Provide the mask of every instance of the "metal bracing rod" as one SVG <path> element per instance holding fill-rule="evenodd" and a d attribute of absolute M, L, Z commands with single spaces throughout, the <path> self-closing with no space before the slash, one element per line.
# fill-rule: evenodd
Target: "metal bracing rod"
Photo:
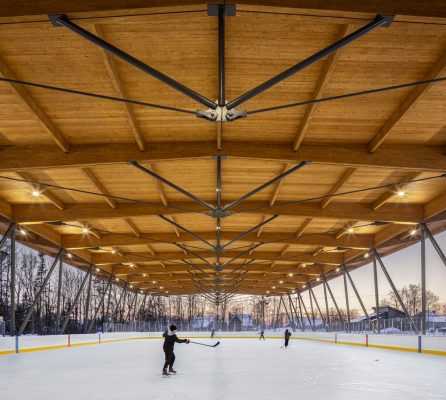
<path fill-rule="evenodd" d="M 214 264 L 213 264 L 195 252 L 191 250 L 179 243 L 175 242 L 171 243 L 178 247 L 197 258 L 201 260 L 213 268 L 214 268 Z"/>
<path fill-rule="evenodd" d="M 57 296 L 56 316 L 55 325 L 55 333 L 58 334 L 59 332 L 60 325 L 61 305 L 62 283 L 63 285 L 63 265 L 64 257 L 63 259 L 64 251 L 63 249 L 63 253 L 59 259 L 58 283 Z"/>
<path fill-rule="evenodd" d="M 284 309 L 289 321 L 289 322 L 292 327 L 294 333 L 295 329 L 296 331 L 294 322 L 290 316 L 290 315 L 287 308 L 284 299 L 283 301 L 283 296 L 280 296 L 280 298 L 283 304 Z"/>
<path fill-rule="evenodd" d="M 138 291 L 136 291 L 135 294 L 135 302 L 133 310 L 133 315 L 132 320 L 135 321 L 136 319 L 137 302 L 138 298 Z"/>
<path fill-rule="evenodd" d="M 222 265 L 222 268 L 231 263 L 237 259 L 244 256 L 245 255 L 249 253 L 258 247 L 264 244 L 263 242 L 256 244 L 252 246 L 247 250 L 241 253 L 230 260 L 226 262 Z"/>
<path fill-rule="evenodd" d="M 389 25 L 393 18 L 390 16 L 378 15 L 373 21 L 322 50 L 291 67 L 279 74 L 245 93 L 227 104 L 227 109 L 229 110 L 243 103 L 277 84 L 316 62 L 334 52 L 378 27 L 385 25 Z"/>
<path fill-rule="evenodd" d="M 405 305 L 402 299 L 391 278 L 383 262 L 376 249 L 372 249 L 372 251 L 381 267 L 381 268 L 389 283 L 394 293 L 394 294 L 398 301 L 406 316 L 410 321 L 414 329 L 417 333 L 418 334 L 420 333 L 414 322 Z"/>
<path fill-rule="evenodd" d="M 123 297 L 124 293 L 125 293 L 127 288 L 128 282 L 125 282 L 125 284 L 118 300 L 117 304 L 116 304 L 112 314 L 112 318 L 113 322 L 114 322 L 120 307 L 121 301 Z"/>
<path fill-rule="evenodd" d="M 211 243 L 199 235 L 193 232 L 179 224 L 160 214 L 158 217 L 172 225 L 187 233 L 195 238 L 200 241 L 204 243 L 210 247 L 215 250 L 215 246 Z"/>
<path fill-rule="evenodd" d="M 346 273 L 344 268 L 344 275 L 343 273 L 344 283 L 345 299 L 346 303 L 347 321 L 347 332 L 350 332 L 350 309 L 349 304 L 348 291 Z"/>
<path fill-rule="evenodd" d="M 274 178 L 242 196 L 238 199 L 230 203 L 223 207 L 223 211 L 226 211 L 232 208 L 259 192 L 279 181 L 289 175 L 302 168 L 310 163 L 309 161 L 301 161 L 298 165 L 279 175 Z"/>
<path fill-rule="evenodd" d="M 375 298 L 376 316 L 377 326 L 376 330 L 379 335 L 380 332 L 380 322 L 379 301 L 379 295 L 378 280 L 377 269 L 376 258 L 374 254 L 373 259 L 373 264 L 374 284 Z"/>
<path fill-rule="evenodd" d="M 56 266 L 63 257 L 64 250 L 60 249 L 57 255 L 54 259 L 53 262 L 38 291 L 34 298 L 33 302 L 24 317 L 22 324 L 20 326 L 17 334 L 20 335 L 22 334 L 33 312 L 35 307 L 40 299 L 41 296 L 44 290 L 46 285 L 51 277 L 54 270 Z"/>
<path fill-rule="evenodd" d="M 421 288 L 421 306 L 422 310 L 421 321 L 421 331 L 422 335 L 426 335 L 426 315 L 427 307 L 426 302 L 427 304 L 426 287 L 426 245 L 426 236 L 425 227 L 421 225 L 420 233 L 421 239 L 420 237 L 421 247 Z"/>
<path fill-rule="evenodd" d="M 216 185 L 217 199 L 217 210 L 220 211 L 222 207 L 222 158 L 221 154 L 216 155 L 217 167 Z M 218 250 L 216 254 L 217 264 L 220 265 L 221 236 L 221 218 L 217 215 L 216 222 L 216 247 Z M 224 6 L 222 11 L 220 6 L 219 8 L 219 29 L 220 27 L 220 17 L 224 20 L 224 16 L 221 17 L 221 14 L 224 13 Z"/>
<path fill-rule="evenodd" d="M 225 6 L 218 6 L 218 105 L 222 108 L 225 104 Z"/>
<path fill-rule="evenodd" d="M 265 220 L 253 227 L 242 233 L 238 235 L 234 238 L 223 245 L 222 248 L 224 248 L 235 242 L 240 240 L 245 236 L 256 230 L 266 224 L 270 222 L 278 217 L 278 215 L 273 215 L 273 216 Z"/>
<path fill-rule="evenodd" d="M 149 169 L 144 167 L 135 161 L 129 161 L 128 164 L 151 176 L 162 183 L 168 186 L 182 194 L 188 197 L 197 203 L 212 211 L 215 211 L 215 207 L 202 200 L 196 196 L 166 179 L 155 173 Z"/>
<path fill-rule="evenodd" d="M 426 223 L 422 223 L 421 226 L 424 231 L 432 244 L 437 253 L 441 259 L 444 265 L 446 266 L 446 257 L 435 238 L 434 237 L 431 232 Z"/>
<path fill-rule="evenodd" d="M 322 312 L 313 290 L 310 284 L 309 285 L 309 289 L 315 303 L 320 316 L 324 326 L 326 326 L 326 322 L 324 317 L 323 316 Z"/>
<path fill-rule="evenodd" d="M 341 313 L 334 296 L 326 278 L 325 275 L 322 275 L 322 277 L 327 288 L 329 292 L 330 296 L 337 311 L 339 317 L 342 323 L 344 323 L 344 319 Z"/>
<path fill-rule="evenodd" d="M 255 261 L 256 260 L 252 259 L 245 263 L 233 270 L 228 273 L 224 274 L 222 277 L 223 278 L 232 274 L 244 268 Z"/>
<path fill-rule="evenodd" d="M 89 268 L 81 283 L 81 285 L 77 293 L 76 294 L 72 304 L 71 304 L 66 316 L 62 324 L 61 328 L 60 333 L 64 333 L 65 330 L 70 318 L 71 314 L 73 311 L 78 301 L 86 283 L 88 278 L 91 273 L 94 264 L 90 264 Z"/>
<path fill-rule="evenodd" d="M 315 315 L 313 306 L 313 302 L 312 297 L 310 291 L 309 293 L 310 307 L 312 320 L 313 324 L 314 328 L 315 326 Z M 309 284 L 308 284 L 309 286 L 311 285 Z"/>
<path fill-rule="evenodd" d="M 351 276 L 345 264 L 344 263 L 343 267 L 345 274 L 347 277 L 353 289 L 364 314 L 366 317 L 369 323 L 369 326 L 372 326 L 371 321 L 363 302 Z"/>
<path fill-rule="evenodd" d="M 16 309 L 16 249 L 16 236 L 15 229 L 16 225 L 14 222 L 14 226 L 10 233 L 10 269 L 11 267 L 10 274 L 11 275 L 10 282 L 10 295 L 11 299 L 10 310 L 10 335 L 13 336 L 15 335 L 16 327 L 16 315 L 15 317 Z"/>
<path fill-rule="evenodd" d="M 88 319 L 90 308 L 91 295 L 92 283 L 92 274 L 90 274 L 87 291 L 87 295 L 85 307 L 84 324 L 83 330 L 85 334 L 86 332 L 87 334 L 88 326 Z"/>
<path fill-rule="evenodd" d="M 111 298 L 112 286 L 110 286 L 108 295 L 107 304 L 106 313 L 105 311 L 105 316 L 108 320 L 109 317 L 110 307 L 111 302 Z"/>
<path fill-rule="evenodd" d="M 330 325 L 331 322 L 330 317 L 328 303 L 327 291 L 325 281 L 323 282 L 324 296 L 326 311 L 326 324 L 329 325 Z"/>
<path fill-rule="evenodd" d="M 12 230 L 14 230 L 16 226 L 16 224 L 14 223 L 10 223 L 12 224 L 9 224 L 8 228 L 4 235 L 2 237 L 0 241 L 0 249 L 3 248 L 3 247 L 8 239 L 9 238 L 10 238 Z"/>
<path fill-rule="evenodd" d="M 231 284 L 231 282 L 236 281 L 237 281 L 236 283 L 240 282 L 236 280 L 238 280 L 238 279 L 242 280 L 242 277 L 246 275 L 248 271 L 245 271 L 239 274 L 235 277 L 228 280 L 222 283 L 222 286 L 226 286 Z"/>
<path fill-rule="evenodd" d="M 293 302 L 292 301 L 290 294 L 288 294 L 289 304 L 290 304 L 290 308 L 292 311 L 292 315 L 294 310 L 294 313 L 301 329 L 303 332 L 304 330 L 304 329 L 298 315 L 297 311 Z M 293 318 L 294 320 L 294 315 Z"/>
<path fill-rule="evenodd" d="M 71 30 L 71 31 L 84 38 L 108 52 L 137 68 L 158 80 L 209 108 L 216 109 L 217 107 L 215 103 L 198 93 L 157 70 L 123 51 L 72 22 L 66 15 L 61 14 L 59 15 L 50 15 L 49 17 L 55 26 L 61 25 Z"/>
<path fill-rule="evenodd" d="M 315 330 L 310 317 L 307 310 L 306 306 L 301 295 L 299 291 L 297 291 L 298 297 L 299 295 L 300 302 L 302 305 L 306 316 L 310 326 L 311 330 Z"/>
<path fill-rule="evenodd" d="M 280 300 L 278 306 L 277 310 L 276 317 L 274 325 L 274 329 L 276 329 L 278 324 L 279 313 L 280 311 L 281 303 Z"/>
<path fill-rule="evenodd" d="M 197 266 L 193 263 L 187 260 L 183 259 L 182 261 L 186 264 L 194 268 L 204 274 L 208 276 L 213 279 L 214 279 L 214 276 L 211 274 L 205 271 L 199 267 Z M 204 278 L 199 278 L 202 279 Z"/>
<path fill-rule="evenodd" d="M 102 294 L 99 302 L 98 305 L 94 311 L 93 315 L 88 327 L 87 332 L 87 333 L 91 333 L 100 308 L 101 308 L 105 298 L 105 295 L 111 285 L 111 284 L 113 277 L 111 274 L 107 283 L 106 287 L 104 290 Z"/>
<path fill-rule="evenodd" d="M 146 292 L 143 298 L 143 300 L 140 306 L 138 314 L 138 318 L 142 314 L 145 307 L 147 297 L 147 293 Z"/>
<path fill-rule="evenodd" d="M 221 242 L 221 219 L 222 218 L 218 217 L 216 219 L 216 246 L 215 250 L 216 254 L 216 263 L 219 267 L 220 263 L 220 258 L 221 260 L 220 252 L 222 251 Z"/>
<path fill-rule="evenodd" d="M 127 283 L 124 290 L 123 296 L 123 300 L 119 310 L 118 311 L 119 315 L 119 319 L 120 323 L 122 323 L 124 322 L 125 304 L 126 299 L 129 292 L 128 290 L 129 286 L 128 283 Z"/>
<path fill-rule="evenodd" d="M 187 272 L 191 275 L 195 277 L 200 281 L 204 281 L 204 278 L 201 277 L 196 274 L 195 272 L 188 270 Z M 211 285 L 215 287 L 215 285 L 211 283 Z M 199 282 L 196 283 L 200 284 Z"/>

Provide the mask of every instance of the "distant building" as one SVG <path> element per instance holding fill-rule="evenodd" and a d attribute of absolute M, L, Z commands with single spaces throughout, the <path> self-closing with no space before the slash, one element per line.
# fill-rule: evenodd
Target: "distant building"
<path fill-rule="evenodd" d="M 405 313 L 402 311 L 396 308 L 391 306 L 386 305 L 384 306 L 380 306 L 379 309 L 379 316 L 380 320 L 396 319 L 401 318 L 406 318 Z M 374 312 L 369 314 L 368 317 L 369 317 L 371 321 L 373 321 L 377 319 L 376 307 L 373 307 Z M 361 322 L 365 320 L 367 320 L 367 316 L 361 316 L 359 317 L 350 321 L 353 322 Z"/>
<path fill-rule="evenodd" d="M 229 314 L 229 324 L 228 328 L 230 331 L 234 331 L 251 330 L 253 327 L 252 316 L 249 314 Z"/>
<path fill-rule="evenodd" d="M 190 321 L 190 328 L 195 329 L 212 329 L 214 326 L 214 317 L 208 316 L 202 316 L 204 317 L 198 316 L 193 316 Z"/>

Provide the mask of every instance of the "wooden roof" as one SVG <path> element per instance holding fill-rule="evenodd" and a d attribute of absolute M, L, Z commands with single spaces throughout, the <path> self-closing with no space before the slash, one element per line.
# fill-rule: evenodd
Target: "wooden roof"
<path fill-rule="evenodd" d="M 11 220 L 27 231 L 17 239 L 29 246 L 52 255 L 62 246 L 74 257 L 69 262 L 84 270 L 90 262 L 101 268 L 100 276 L 112 274 L 136 288 L 153 293 L 185 294 L 215 291 L 215 277 L 221 276 L 221 292 L 286 294 L 325 275 L 335 277 L 341 263 L 355 268 L 367 262 L 363 255 L 376 246 L 382 255 L 396 251 L 419 239 L 408 234 L 420 222 L 430 222 L 434 233 L 445 230 L 446 180 L 437 177 L 446 170 L 445 143 L 446 83 L 420 86 L 253 115 L 233 122 L 209 122 L 191 115 L 0 82 L 0 209 L 4 231 Z M 226 96 L 229 101 L 371 21 L 378 12 L 398 14 L 390 27 L 379 28 L 242 105 L 247 111 L 267 107 L 446 76 L 446 12 L 443 1 L 421 9 L 412 1 L 370 6 L 351 1 L 333 2 L 244 1 L 237 5 L 237 15 L 226 19 Z M 77 24 L 211 99 L 217 99 L 217 18 L 207 16 L 206 3 L 198 1 L 161 3 L 112 1 L 106 2 L 34 2 L 26 7 L 7 1 L 0 6 L 0 77 L 9 78 L 170 106 L 194 111 L 204 107 L 63 28 L 55 28 L 45 14 L 64 12 Z M 225 205 L 305 160 L 312 163 L 265 189 L 233 209 L 234 214 L 222 219 L 221 234 L 223 244 L 274 215 L 278 217 L 224 249 L 220 264 L 237 258 L 218 273 L 211 267 L 217 257 L 208 245 L 180 228 L 184 227 L 216 245 L 216 220 L 205 214 L 207 210 L 175 190 L 127 164 L 132 160 L 208 202 L 216 205 L 217 154 L 225 156 L 222 162 L 222 198 Z M 39 182 L 66 188 L 43 187 L 28 182 Z M 38 198 L 30 195 L 33 188 L 42 192 Z M 384 185 L 392 186 L 364 191 L 354 191 Z M 343 192 L 351 193 L 336 197 L 323 197 Z M 180 226 L 164 221 L 161 214 Z M 248 247 L 262 243 L 250 253 Z M 422 180 L 406 185 L 402 182 Z"/>

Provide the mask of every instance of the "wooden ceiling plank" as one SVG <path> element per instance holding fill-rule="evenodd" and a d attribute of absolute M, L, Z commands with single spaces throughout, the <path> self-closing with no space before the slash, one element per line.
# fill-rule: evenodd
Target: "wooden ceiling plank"
<path fill-rule="evenodd" d="M 423 95 L 427 92 L 432 85 L 421 85 L 423 86 L 418 86 L 411 90 L 398 108 L 386 122 L 380 130 L 369 143 L 368 147 L 370 154 L 376 151 L 390 135 L 392 130 L 408 113 L 418 102 Z M 428 80 L 437 78 L 443 75 L 446 71 L 446 50 L 435 63 L 426 75 L 420 80 Z"/>
<path fill-rule="evenodd" d="M 90 168 L 83 168 L 81 169 L 85 176 L 86 176 L 99 192 L 105 196 L 110 196 L 110 194 L 106 188 L 105 187 L 91 170 Z M 116 202 L 113 198 L 109 197 L 103 197 L 104 200 L 109 204 L 111 208 L 115 209 L 117 206 Z"/>
<path fill-rule="evenodd" d="M 116 63 L 111 54 L 104 50 L 100 50 L 102 54 L 105 67 L 114 87 L 116 94 L 121 98 L 128 98 L 127 93 L 120 78 L 118 69 Z M 136 142 L 140 151 L 146 151 L 146 145 L 144 137 L 131 105 L 127 103 L 122 103 L 125 110 L 129 124 Z M 104 39 L 104 34 L 102 28 L 99 24 L 94 24 L 93 27 L 94 34 L 100 38 Z"/>
<path fill-rule="evenodd" d="M 318 99 L 322 97 L 325 89 L 331 77 L 340 54 L 340 50 L 338 50 L 328 56 L 326 60 L 322 71 L 316 84 L 315 89 L 311 98 L 314 99 Z M 293 150 L 297 151 L 301 145 L 310 125 L 311 120 L 317 107 L 317 103 L 314 103 L 307 106 L 301 123 L 293 141 Z M 335 41 L 341 40 L 343 38 L 349 33 L 352 28 L 350 25 L 344 25 L 339 28 Z"/>
<path fill-rule="evenodd" d="M 23 86 L 11 84 L 8 84 L 12 89 L 15 95 L 34 117 L 41 127 L 46 131 L 61 150 L 66 153 L 70 151 L 70 145 L 66 139 L 58 129 L 54 125 L 44 111 Z M 5 78 L 17 80 L 17 78 L 2 58 L 0 58 L 0 75 Z"/>

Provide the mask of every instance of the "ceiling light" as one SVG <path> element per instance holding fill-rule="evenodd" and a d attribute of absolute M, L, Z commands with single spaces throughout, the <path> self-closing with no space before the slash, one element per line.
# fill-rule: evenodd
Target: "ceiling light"
<path fill-rule="evenodd" d="M 353 227 L 349 227 L 347 230 L 348 233 L 353 233 L 354 232 L 354 228 Z"/>
<path fill-rule="evenodd" d="M 156 284 L 156 281 L 152 281 L 153 284 Z"/>
<path fill-rule="evenodd" d="M 143 276 L 144 277 L 146 277 L 148 275 L 144 273 Z"/>
<path fill-rule="evenodd" d="M 119 278 L 116 277 L 115 280 L 117 283 L 119 280 Z"/>
<path fill-rule="evenodd" d="M 141 295 L 143 292 L 143 290 L 140 290 Z"/>
<path fill-rule="evenodd" d="M 274 286 L 272 286 L 272 289 L 276 289 L 276 287 Z"/>
<path fill-rule="evenodd" d="M 36 198 L 40 197 L 41 193 L 39 190 L 34 189 L 34 190 L 31 191 L 31 196 Z"/>
<path fill-rule="evenodd" d="M 316 277 L 318 278 L 315 280 L 319 282 L 320 281 L 320 277 Z"/>
<path fill-rule="evenodd" d="M 72 258 L 72 254 L 70 253 L 68 253 L 66 254 L 68 258 Z"/>
<path fill-rule="evenodd" d="M 129 266 L 131 268 L 135 268 L 135 264 L 134 263 L 130 263 Z"/>
<path fill-rule="evenodd" d="M 82 232 L 85 233 L 89 233 L 90 229 L 87 227 L 82 227 Z"/>
<path fill-rule="evenodd" d="M 288 276 L 291 277 L 293 276 L 293 273 L 289 273 Z"/>
<path fill-rule="evenodd" d="M 418 232 L 416 228 L 414 228 L 410 231 L 410 235 L 412 235 L 412 236 L 417 234 L 417 232 Z"/>
<path fill-rule="evenodd" d="M 281 280 L 280 279 L 279 284 L 283 284 L 283 280 Z"/>
<path fill-rule="evenodd" d="M 97 267 L 96 270 L 98 273 L 100 270 L 100 268 Z"/>
<path fill-rule="evenodd" d="M 307 286 L 305 284 L 301 287 L 305 288 Z"/>
<path fill-rule="evenodd" d="M 170 293 L 168 292 L 170 291 L 165 291 L 166 294 Z"/>
<path fill-rule="evenodd" d="M 370 255 L 368 252 L 364 254 L 364 258 L 368 258 Z"/>
<path fill-rule="evenodd" d="M 340 270 L 340 268 L 338 266 L 336 269 L 336 272 L 339 272 Z"/>
<path fill-rule="evenodd" d="M 19 229 L 19 230 L 22 235 L 25 236 L 26 236 L 27 232 L 22 228 Z"/>
<path fill-rule="evenodd" d="M 401 190 L 397 192 L 397 196 L 401 198 L 405 197 L 406 193 L 405 191 Z"/>
<path fill-rule="evenodd" d="M 130 285 L 130 288 L 133 288 L 133 285 Z"/>
<path fill-rule="evenodd" d="M 111 252 L 112 254 L 116 254 L 116 250 L 114 249 L 112 249 Z"/>
<path fill-rule="evenodd" d="M 301 267 L 305 268 L 306 266 L 306 264 L 304 263 L 300 265 L 302 266 Z"/>
<path fill-rule="evenodd" d="M 295 293 L 295 290 L 293 288 L 292 293 Z"/>
<path fill-rule="evenodd" d="M 160 286 L 161 291 L 164 287 L 162 286 Z"/>
<path fill-rule="evenodd" d="M 268 294 L 271 292 L 268 290 L 265 292 Z"/>

